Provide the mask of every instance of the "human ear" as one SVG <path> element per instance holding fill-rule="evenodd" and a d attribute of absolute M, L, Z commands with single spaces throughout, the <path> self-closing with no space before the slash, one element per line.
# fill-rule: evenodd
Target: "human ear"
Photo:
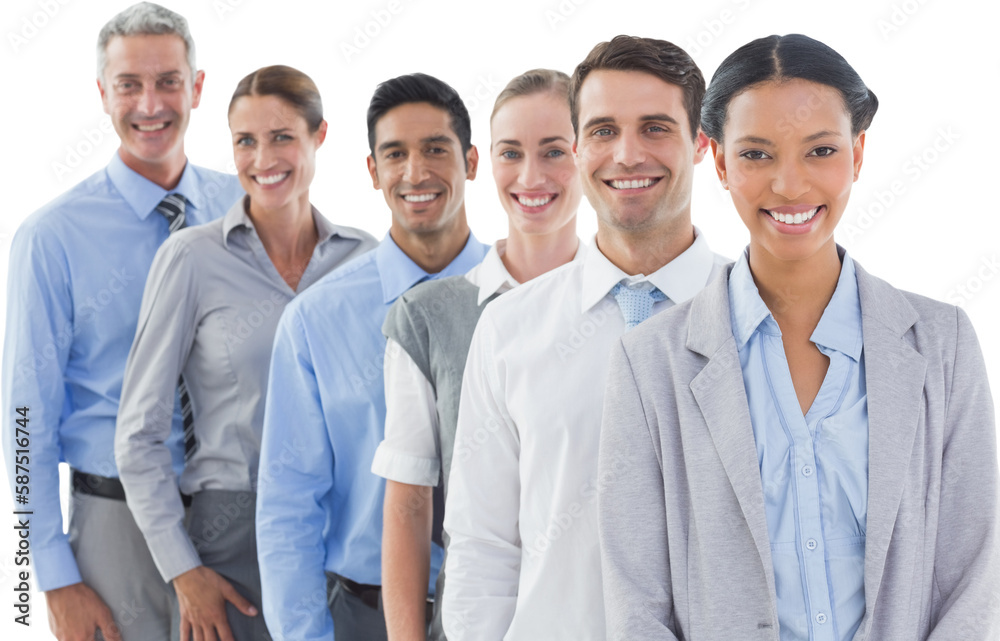
<path fill-rule="evenodd" d="M 724 189 L 729 190 L 727 176 L 726 163 L 724 149 L 723 145 L 714 139 L 710 139 L 709 143 L 714 162 L 715 168 L 721 184 Z"/>
<path fill-rule="evenodd" d="M 199 107 L 205 76 L 205 71 L 200 70 L 195 73 L 192 88 L 192 101 L 191 108 L 193 109 Z"/>
<path fill-rule="evenodd" d="M 694 142 L 695 147 L 693 160 L 694 164 L 699 164 L 703 159 L 709 147 L 709 140 L 705 133 L 699 128 L 696 136 Z"/>
<path fill-rule="evenodd" d="M 863 129 L 858 135 L 854 142 L 853 153 L 854 181 L 857 181 L 863 161 L 863 156 L 865 137 L 865 132 Z"/>
<path fill-rule="evenodd" d="M 108 102 L 108 98 L 106 94 L 106 90 L 101 79 L 100 78 L 96 81 L 98 86 L 102 102 L 103 108 L 105 113 L 110 115 L 110 112 Z"/>
<path fill-rule="evenodd" d="M 316 148 L 318 148 L 322 145 L 325 140 L 326 135 L 328 130 L 328 125 L 327 120 L 323 119 L 320 124 L 315 135 L 316 139 Z"/>
<path fill-rule="evenodd" d="M 472 145 L 466 154 L 467 176 L 467 180 L 474 180 L 476 176 L 479 158 L 478 151 L 475 145 Z"/>
<path fill-rule="evenodd" d="M 377 172 L 376 162 L 373 156 L 369 155 L 366 159 L 367 163 L 367 167 L 370 175 L 372 179 L 373 187 L 376 191 L 380 189 L 380 184 Z"/>

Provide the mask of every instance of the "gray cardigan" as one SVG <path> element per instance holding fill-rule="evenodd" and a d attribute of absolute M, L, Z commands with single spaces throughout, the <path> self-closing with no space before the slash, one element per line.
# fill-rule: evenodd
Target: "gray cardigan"
<path fill-rule="evenodd" d="M 400 296 L 390 309 L 383 325 L 383 332 L 386 337 L 397 342 L 415 363 L 434 390 L 436 406 L 438 412 L 441 449 L 441 482 L 446 490 L 450 472 L 464 371 L 473 334 L 482 311 L 497 295 L 492 295 L 480 305 L 478 301 L 479 288 L 462 275 L 418 284 Z"/>
<path fill-rule="evenodd" d="M 658 315 L 625 336 L 612 354 L 601 438 L 599 520 L 609 639 L 624 640 L 750 641 L 779 640 L 774 580 L 759 467 L 738 354 L 731 330 L 727 270 L 694 299 Z M 866 610 L 854 641 L 990 641 L 1000 638 L 1000 575 L 997 447 L 993 406 L 981 351 L 967 315 L 957 308 L 896 289 L 858 267 L 869 412 L 869 488 L 864 577 Z"/>

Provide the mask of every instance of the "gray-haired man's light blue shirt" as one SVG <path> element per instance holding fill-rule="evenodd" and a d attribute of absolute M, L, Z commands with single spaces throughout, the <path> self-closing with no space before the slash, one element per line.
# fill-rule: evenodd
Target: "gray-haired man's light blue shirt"
<path fill-rule="evenodd" d="M 146 276 L 156 251 L 169 235 L 167 220 L 154 209 L 169 192 L 185 196 L 188 225 L 198 225 L 221 217 L 243 192 L 236 177 L 187 164 L 175 189 L 167 191 L 126 166 L 116 152 L 107 167 L 87 178 L 25 220 L 15 235 L 10 251 L 6 325 L 3 361 L 3 444 L 12 489 L 16 485 L 13 455 L 17 425 L 14 407 L 28 407 L 30 438 L 30 498 L 25 507 L 32 510 L 31 552 L 38 588 L 43 592 L 82 581 L 63 524 L 60 506 L 58 463 L 63 462 L 80 471 L 107 477 L 118 477 L 112 446 L 126 359 L 134 336 Z M 167 443 L 174 472 L 179 473 L 183 464 L 180 417 L 177 411 Z"/>

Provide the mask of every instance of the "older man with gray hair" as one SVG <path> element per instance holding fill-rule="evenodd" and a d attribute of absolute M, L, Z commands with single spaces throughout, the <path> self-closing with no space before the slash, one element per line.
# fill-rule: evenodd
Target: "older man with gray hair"
<path fill-rule="evenodd" d="M 98 86 L 105 111 L 109 114 L 122 144 L 107 166 L 33 214 L 21 226 L 11 243 L 6 334 L 3 357 L 3 441 L 12 490 L 30 501 L 32 562 L 38 589 L 45 592 L 51 630 L 60 641 L 83 639 L 165 641 L 171 637 L 171 588 L 162 580 L 125 502 L 114 459 L 113 442 L 124 369 L 136 327 L 146 275 L 157 249 L 173 230 L 221 217 L 242 193 L 236 177 L 193 166 L 185 159 L 184 138 L 191 110 L 199 104 L 205 74 L 196 68 L 194 46 L 185 18 L 158 5 L 141 2 L 126 9 L 105 25 L 98 40 Z M 31 485 L 26 488 L 15 475 L 15 446 L 18 429 L 30 431 Z M 174 428 L 169 442 L 175 474 L 183 467 L 185 447 L 180 407 L 184 402 L 183 392 L 177 407 L 161 408 L 173 417 Z M 69 535 L 62 533 L 58 464 L 68 462 L 72 477 Z"/>

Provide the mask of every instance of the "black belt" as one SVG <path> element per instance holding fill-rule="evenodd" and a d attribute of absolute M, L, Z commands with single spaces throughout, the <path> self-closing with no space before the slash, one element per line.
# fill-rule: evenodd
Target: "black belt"
<path fill-rule="evenodd" d="M 74 492 L 108 499 L 126 501 L 125 491 L 119 479 L 90 474 L 73 469 L 72 474 L 72 488 Z M 182 493 L 181 498 L 185 507 L 189 507 L 191 503 L 191 497 Z"/>
<path fill-rule="evenodd" d="M 381 586 L 374 585 L 360 584 L 344 577 L 337 575 L 336 578 L 345 591 L 359 599 L 367 606 L 378 611 L 378 606 L 381 589 Z M 426 622 L 429 623 L 434 619 L 433 606 L 433 600 L 428 600 L 426 604 L 425 614 Z"/>
<path fill-rule="evenodd" d="M 338 575 L 337 579 L 345 591 L 359 599 L 367 606 L 373 609 L 378 609 L 378 604 L 381 588 L 381 586 L 374 585 L 360 584 L 344 577 Z"/>

